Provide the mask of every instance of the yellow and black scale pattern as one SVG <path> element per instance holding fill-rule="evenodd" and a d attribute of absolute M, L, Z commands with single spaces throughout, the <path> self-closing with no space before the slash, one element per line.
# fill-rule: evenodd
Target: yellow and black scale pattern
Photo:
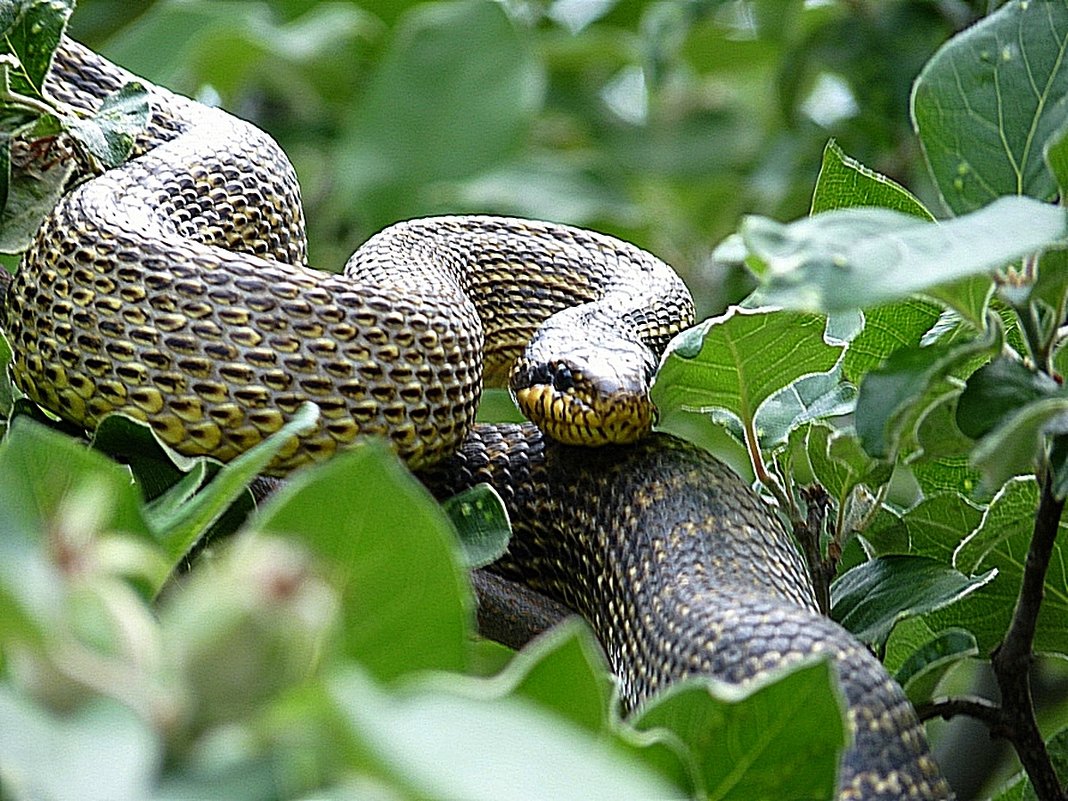
<path fill-rule="evenodd" d="M 659 349 L 692 318 L 692 301 L 673 272 L 653 256 L 610 237 L 548 223 L 484 217 L 451 217 L 401 223 L 376 236 L 358 251 L 340 277 L 307 268 L 303 217 L 293 168 L 272 140 L 253 126 L 152 86 L 153 117 L 132 162 L 79 185 L 42 226 L 5 298 L 2 320 L 15 351 L 12 375 L 31 399 L 88 429 L 114 409 L 144 420 L 178 451 L 230 459 L 275 430 L 306 399 L 323 409 L 320 428 L 290 446 L 271 468 L 278 473 L 331 454 L 366 433 L 383 435 L 439 494 L 485 480 L 493 482 L 509 505 L 516 536 L 499 568 L 583 613 L 598 633 L 632 707 L 678 676 L 700 672 L 742 684 L 771 668 L 819 652 L 834 657 L 848 702 L 855 741 L 843 759 L 840 799 L 948 798 L 914 712 L 879 663 L 841 628 L 816 613 L 810 586 L 788 536 L 774 515 L 725 467 L 702 451 L 667 437 L 648 438 L 633 446 L 578 450 L 552 442 L 531 426 L 471 426 L 482 379 L 501 381 L 514 360 L 513 387 L 555 434 L 587 438 L 578 389 L 592 383 L 595 393 L 630 392 L 650 377 Z M 63 42 L 48 87 L 61 100 L 89 110 L 133 76 L 70 41 Z M 633 438 L 623 422 L 610 422 L 608 437 Z M 634 417 L 623 401 L 608 420 Z"/>
<path fill-rule="evenodd" d="M 492 569 L 553 597 L 583 615 L 594 629 L 620 682 L 623 699 L 631 709 L 678 677 L 697 673 L 742 685 L 774 668 L 824 653 L 834 660 L 845 696 L 854 740 L 843 756 L 838 801 L 893 801 L 953 797 L 928 749 L 924 731 L 909 700 L 873 655 L 833 621 L 819 614 L 805 569 L 783 525 L 731 470 L 702 449 L 664 435 L 653 435 L 634 445 L 584 449 L 549 442 L 531 425 L 478 426 L 456 455 L 420 474 L 426 483 L 442 498 L 480 482 L 492 483 L 506 501 L 514 531 L 507 555 Z"/>
<path fill-rule="evenodd" d="M 651 409 L 646 393 L 659 348 L 692 320 L 693 304 L 683 284 L 667 265 L 639 248 L 611 237 L 551 223 L 494 217 L 443 217 L 399 223 L 375 236 L 356 252 L 340 276 L 307 267 L 303 215 L 296 176 L 284 154 L 268 136 L 246 122 L 152 87 L 153 122 L 130 162 L 82 184 L 66 196 L 41 228 L 7 296 L 6 327 L 16 353 L 14 380 L 33 400 L 90 429 L 108 412 L 121 411 L 148 422 L 164 441 L 182 452 L 231 459 L 277 429 L 306 399 L 318 403 L 323 416 L 317 430 L 290 445 L 270 467 L 276 474 L 330 455 L 362 435 L 386 436 L 411 466 L 427 464 L 454 450 L 473 423 L 485 367 L 488 380 L 502 384 L 513 361 L 526 384 L 516 387 L 520 402 L 562 422 L 553 433 L 584 439 L 580 389 L 610 367 L 593 394 L 625 397 L 604 416 L 607 438 L 626 439 L 636 394 L 640 409 Z M 88 109 L 133 77 L 69 41 L 60 50 L 49 88 L 65 102 Z M 557 393 L 537 353 L 567 340 L 577 343 L 569 356 L 568 387 Z M 606 358 L 608 340 L 585 366 L 581 346 L 604 330 L 614 333 L 618 357 Z M 653 420 L 648 411 L 629 439 L 647 431 Z M 526 343 L 540 326 L 546 344 Z"/>

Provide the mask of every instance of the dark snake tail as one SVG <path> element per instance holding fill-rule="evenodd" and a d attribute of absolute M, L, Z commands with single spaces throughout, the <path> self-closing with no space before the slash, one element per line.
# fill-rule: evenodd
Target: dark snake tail
<path fill-rule="evenodd" d="M 772 668 L 815 654 L 832 655 L 848 705 L 854 740 L 843 761 L 839 799 L 944 799 L 952 796 L 929 752 L 923 730 L 910 703 L 876 658 L 837 624 L 817 613 L 806 574 L 789 537 L 778 520 L 734 473 L 708 453 L 669 436 L 657 435 L 633 447 L 610 447 L 591 451 L 546 442 L 532 425 L 478 426 L 455 456 L 420 475 L 436 494 L 443 497 L 479 482 L 491 483 L 506 501 L 515 531 L 509 552 L 495 569 L 569 606 L 590 621 L 620 682 L 625 703 L 633 707 L 676 678 L 701 673 L 740 685 Z"/>

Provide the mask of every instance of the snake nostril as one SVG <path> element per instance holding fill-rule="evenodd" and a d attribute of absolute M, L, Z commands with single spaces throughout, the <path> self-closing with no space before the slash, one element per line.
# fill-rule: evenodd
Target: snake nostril
<path fill-rule="evenodd" d="M 562 364 L 558 366 L 553 374 L 552 381 L 554 389 L 561 392 L 565 392 L 574 387 L 574 378 L 570 369 L 567 365 Z"/>

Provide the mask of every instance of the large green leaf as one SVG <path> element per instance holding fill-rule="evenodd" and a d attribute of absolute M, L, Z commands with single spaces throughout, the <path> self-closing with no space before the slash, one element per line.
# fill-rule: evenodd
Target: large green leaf
<path fill-rule="evenodd" d="M 1045 200 L 1054 198 L 1058 187 L 1042 156 L 1045 145 L 1063 124 L 1068 110 L 1068 60 L 1064 58 L 1068 40 L 1068 5 L 1050 0 L 1016 0 L 953 38 L 932 57 L 913 85 L 912 116 L 932 174 L 948 207 L 959 215 L 979 209 L 999 196 L 1021 194 Z"/>
<path fill-rule="evenodd" d="M 1010 480 L 994 498 L 987 510 L 980 525 L 956 551 L 954 566 L 963 573 L 971 575 L 994 568 L 999 572 L 995 579 L 959 602 L 925 616 L 926 624 L 935 632 L 951 627 L 965 628 L 975 635 L 981 653 L 988 653 L 1004 635 L 1014 609 L 1033 529 L 1038 500 L 1038 490 L 1033 478 Z M 1064 529 L 1068 527 L 1061 522 L 1061 535 L 1054 544 L 1035 635 L 1035 650 L 1043 652 L 1068 652 L 1068 629 L 1063 625 L 1068 616 L 1068 555 L 1065 551 Z"/>
<path fill-rule="evenodd" d="M 829 661 L 821 660 L 795 665 L 765 677 L 742 688 L 708 679 L 696 679 L 676 684 L 637 711 L 633 723 L 639 729 L 663 728 L 675 733 L 691 750 L 708 798 L 746 800 L 756 798 L 827 799 L 833 794 L 837 779 L 839 756 L 849 737 L 834 667 Z"/>
<path fill-rule="evenodd" d="M 1046 747 L 1055 771 L 1062 784 L 1068 782 L 1068 727 L 1060 730 L 1046 741 Z M 1025 773 L 1021 772 L 994 796 L 991 801 L 1039 801 L 1038 795 Z"/>
<path fill-rule="evenodd" d="M 520 697 L 487 697 L 485 685 L 446 679 L 410 684 L 392 696 L 381 691 L 363 675 L 351 671 L 330 681 L 330 692 L 352 738 L 408 797 L 451 798 L 473 801 L 568 799 L 574 800 L 635 798 L 678 799 L 689 797 L 687 792 L 641 764 L 615 744 Z"/>
<path fill-rule="evenodd" d="M 5 791 L 18 798 L 57 799 L 83 799 L 87 801 L 142 801 L 150 796 L 161 760 L 162 743 L 156 733 L 134 712 L 112 699 L 99 699 L 70 715 L 58 716 L 27 698 L 17 695 L 9 685 L 0 685 L 0 762 L 3 766 Z"/>
<path fill-rule="evenodd" d="M 872 559 L 848 571 L 831 584 L 831 616 L 859 639 L 882 651 L 892 628 L 903 619 L 924 614 L 956 602 L 992 581 L 997 573 L 993 569 L 980 575 L 968 576 L 936 560 L 921 556 L 891 555 Z"/>
<path fill-rule="evenodd" d="M 451 526 L 440 508 L 383 443 L 371 442 L 339 455 L 322 465 L 299 472 L 271 498 L 251 524 L 258 531 L 297 539 L 322 559 L 329 579 L 341 595 L 345 625 L 341 651 L 357 659 L 380 680 L 391 679 L 422 668 L 462 670 L 466 659 L 466 637 L 471 624 L 470 597 Z"/>
<path fill-rule="evenodd" d="M 1005 197 L 964 216 L 941 223 L 928 222 L 909 214 L 878 208 L 851 208 L 832 211 L 786 224 L 759 217 L 745 218 L 740 232 L 752 266 L 761 282 L 760 296 L 765 302 L 789 308 L 810 311 L 837 312 L 881 304 L 933 289 L 967 277 L 991 273 L 1017 259 L 1062 241 L 1068 232 L 1068 220 L 1064 209 L 1024 197 Z M 974 316 L 974 301 L 956 310 Z M 943 295 L 943 301 L 957 301 L 958 293 Z"/>
<path fill-rule="evenodd" d="M 678 409 L 697 412 L 728 413 L 747 427 L 752 425 L 759 409 L 772 395 L 801 377 L 830 370 L 839 358 L 842 348 L 827 343 L 824 338 L 825 318 L 817 314 L 761 309 L 753 310 L 733 307 L 723 315 L 707 320 L 677 336 L 665 352 L 652 392 L 654 402 L 667 412 Z"/>

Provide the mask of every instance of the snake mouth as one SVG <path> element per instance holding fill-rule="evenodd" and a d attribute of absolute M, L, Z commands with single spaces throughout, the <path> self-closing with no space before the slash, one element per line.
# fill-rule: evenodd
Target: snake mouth
<path fill-rule="evenodd" d="M 513 381 L 511 393 L 522 413 L 550 437 L 564 444 L 586 446 L 633 443 L 649 433 L 657 417 L 656 409 L 646 393 L 617 389 L 613 391 L 591 391 L 589 381 L 578 371 L 561 362 L 549 365 L 541 364 L 526 374 L 522 381 Z"/>

